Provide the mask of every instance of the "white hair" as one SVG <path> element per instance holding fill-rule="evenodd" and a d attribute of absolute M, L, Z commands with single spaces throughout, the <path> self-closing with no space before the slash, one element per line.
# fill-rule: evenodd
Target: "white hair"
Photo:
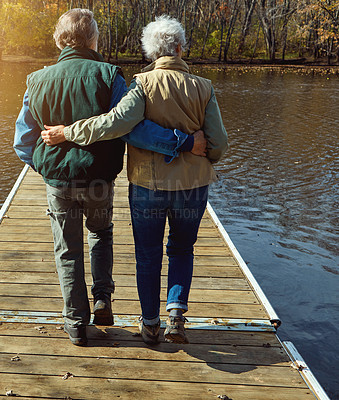
<path fill-rule="evenodd" d="M 68 11 L 62 15 L 59 19 L 53 36 L 57 46 L 61 51 L 65 46 L 76 47 L 85 47 L 90 48 L 98 38 L 99 34 L 97 23 L 94 18 L 93 14 L 90 10 L 86 9 L 75 8 Z"/>
<path fill-rule="evenodd" d="M 144 27 L 141 40 L 143 49 L 145 53 L 146 58 L 153 60 L 163 56 L 177 56 L 177 48 L 180 43 L 183 50 L 186 44 L 185 33 L 184 29 L 179 21 L 166 15 L 159 16 L 161 17 L 156 17 L 155 21 L 150 23 L 145 27 Z"/>

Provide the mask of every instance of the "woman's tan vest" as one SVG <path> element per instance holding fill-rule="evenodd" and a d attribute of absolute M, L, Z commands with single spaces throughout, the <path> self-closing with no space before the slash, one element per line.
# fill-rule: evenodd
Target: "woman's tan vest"
<path fill-rule="evenodd" d="M 166 128 L 174 129 L 176 128 L 187 134 L 192 134 L 196 131 L 203 128 L 206 107 L 211 95 L 212 86 L 209 80 L 190 74 L 187 64 L 178 57 L 165 56 L 160 58 L 143 70 L 143 73 L 136 75 L 137 80 L 141 83 L 145 96 L 145 118 L 153 121 Z M 170 163 L 166 163 L 163 155 L 147 150 L 140 149 L 128 144 L 128 179 L 134 184 L 154 190 L 185 190 L 208 185 L 217 178 L 209 160 L 204 157 L 196 156 L 189 152 L 182 153 Z"/>

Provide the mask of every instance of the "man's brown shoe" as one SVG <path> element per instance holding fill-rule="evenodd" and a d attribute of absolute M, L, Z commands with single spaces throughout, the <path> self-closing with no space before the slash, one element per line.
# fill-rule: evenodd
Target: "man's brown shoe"
<path fill-rule="evenodd" d="M 66 321 L 64 324 L 64 330 L 69 336 L 70 341 L 75 345 L 80 346 L 86 346 L 88 341 L 87 338 L 86 329 L 86 325 L 80 324 L 82 325 L 73 326 L 69 325 Z"/>
<path fill-rule="evenodd" d="M 94 306 L 93 310 L 94 316 L 93 323 L 96 325 L 105 325 L 105 326 L 114 324 L 114 318 L 112 312 L 111 302 L 110 299 L 104 299 L 106 300 L 99 299 L 94 301 Z"/>

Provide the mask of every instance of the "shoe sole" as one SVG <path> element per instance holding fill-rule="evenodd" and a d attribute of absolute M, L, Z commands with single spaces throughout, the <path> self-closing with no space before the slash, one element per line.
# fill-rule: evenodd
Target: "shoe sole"
<path fill-rule="evenodd" d="M 145 337 L 142 335 L 141 334 L 142 340 L 143 340 L 145 344 L 152 346 L 157 345 L 159 344 L 159 340 L 158 337 L 155 339 L 151 339 L 147 337 Z"/>
<path fill-rule="evenodd" d="M 165 341 L 169 343 L 184 344 L 188 344 L 189 342 L 186 336 L 183 337 L 181 334 L 172 333 L 168 333 L 164 335 L 165 339 Z"/>
<path fill-rule="evenodd" d="M 96 325 L 114 325 L 114 318 L 110 310 L 104 309 L 100 310 L 98 310 L 94 312 L 94 316 L 93 323 Z"/>

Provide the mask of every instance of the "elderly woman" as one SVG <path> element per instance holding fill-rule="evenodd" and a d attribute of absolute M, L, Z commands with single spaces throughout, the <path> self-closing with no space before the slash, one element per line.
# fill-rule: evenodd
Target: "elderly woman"
<path fill-rule="evenodd" d="M 179 21 L 163 15 L 143 28 L 142 45 L 147 57 L 155 61 L 136 76 L 129 92 L 113 111 L 101 116 L 79 121 L 68 127 L 58 126 L 41 133 L 46 143 L 51 144 L 66 140 L 82 145 L 118 137 L 128 132 L 142 119 L 147 118 L 167 128 L 176 127 L 189 135 L 202 128 L 207 138 L 207 157 L 200 157 L 190 153 L 182 153 L 170 163 L 166 163 L 162 155 L 128 145 L 128 178 L 130 182 L 129 197 L 134 236 L 137 265 L 137 283 L 142 312 L 140 327 L 142 338 L 147 344 L 157 344 L 159 335 L 160 323 L 160 280 L 162 263 L 164 230 L 167 218 L 170 227 L 167 245 L 168 264 L 167 310 L 169 314 L 164 335 L 167 342 L 188 343 L 184 327 L 185 319 L 183 315 L 188 309 L 188 300 L 193 270 L 193 246 L 196 241 L 199 225 L 207 203 L 208 185 L 217 178 L 211 165 L 220 159 L 227 147 L 227 136 L 221 117 L 212 85 L 210 81 L 190 74 L 188 66 L 181 58 L 185 43 L 185 33 Z"/>

